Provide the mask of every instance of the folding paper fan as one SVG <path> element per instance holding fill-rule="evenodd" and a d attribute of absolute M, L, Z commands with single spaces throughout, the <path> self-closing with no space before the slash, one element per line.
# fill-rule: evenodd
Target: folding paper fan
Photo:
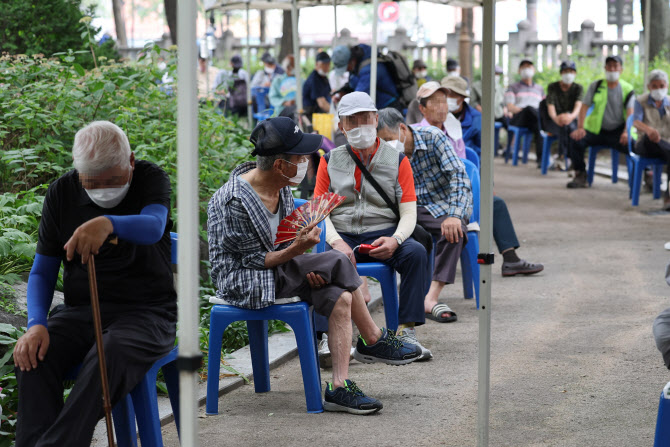
<path fill-rule="evenodd" d="M 294 240 L 297 236 L 300 230 L 314 223 L 318 223 L 325 219 L 330 213 L 335 208 L 345 200 L 345 196 L 340 196 L 334 193 L 328 192 L 312 199 L 293 211 L 290 215 L 285 217 L 280 223 L 277 230 L 275 245 Z"/>

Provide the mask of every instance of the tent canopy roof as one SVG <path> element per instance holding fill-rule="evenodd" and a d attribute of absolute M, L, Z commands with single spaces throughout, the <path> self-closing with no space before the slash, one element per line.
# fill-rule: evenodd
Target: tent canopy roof
<path fill-rule="evenodd" d="M 249 9 L 258 10 L 280 9 L 285 10 L 291 9 L 292 4 L 292 0 L 205 0 L 205 8 L 207 11 L 214 10 L 226 11 L 231 10 L 242 10 L 246 9 L 248 4 Z M 482 6 L 483 0 L 425 0 L 433 3 L 464 7 L 471 7 Z M 300 8 L 316 6 L 333 6 L 333 0 L 297 0 L 297 6 Z M 337 6 L 357 4 L 365 4 L 372 3 L 372 0 L 337 0 Z"/>

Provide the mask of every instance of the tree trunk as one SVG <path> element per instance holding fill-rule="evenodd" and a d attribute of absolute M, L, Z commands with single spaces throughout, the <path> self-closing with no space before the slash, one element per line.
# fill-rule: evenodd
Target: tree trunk
<path fill-rule="evenodd" d="M 264 10 L 260 10 L 260 42 L 261 44 L 266 42 L 266 11 Z"/>
<path fill-rule="evenodd" d="M 293 50 L 292 23 L 290 10 L 283 10 L 283 18 L 282 35 L 280 43 L 280 52 L 278 58 L 278 63 L 282 61 L 287 54 L 292 54 Z M 299 16 L 299 9 L 298 11 L 298 18 Z"/>
<path fill-rule="evenodd" d="M 177 45 L 177 0 L 164 0 L 164 6 L 167 23 L 170 31 L 171 40 L 173 45 Z"/>
<path fill-rule="evenodd" d="M 123 6 L 123 0 L 112 0 L 113 12 L 115 24 L 117 40 L 117 45 L 120 47 L 127 47 L 128 45 L 126 32 L 125 17 Z"/>
<path fill-rule="evenodd" d="M 650 0 L 651 11 L 650 34 L 651 37 L 649 45 L 650 51 L 650 62 L 665 49 L 670 48 L 670 30 L 667 26 L 667 23 L 670 23 L 670 6 L 667 0 Z M 641 0 L 642 14 L 642 18 L 644 23 L 645 11 L 645 6 L 646 0 Z M 645 28 L 649 24 L 643 23 Z"/>

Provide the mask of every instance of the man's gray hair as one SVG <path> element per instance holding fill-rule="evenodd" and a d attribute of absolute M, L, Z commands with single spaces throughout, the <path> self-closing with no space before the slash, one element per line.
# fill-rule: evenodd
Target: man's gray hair
<path fill-rule="evenodd" d="M 402 115 L 397 109 L 390 107 L 387 108 L 383 109 L 378 112 L 378 123 L 377 130 L 378 132 L 384 129 L 387 129 L 391 131 L 395 131 L 399 129 L 399 124 L 406 124 Z"/>
<path fill-rule="evenodd" d="M 257 155 L 257 168 L 262 171 L 267 171 L 271 170 L 276 160 L 289 160 L 290 155 L 286 154 L 278 154 L 274 155 L 265 156 Z"/>
<path fill-rule="evenodd" d="M 119 166 L 130 166 L 130 159 L 131 151 L 129 141 L 123 130 L 116 125 L 108 121 L 94 121 L 78 131 L 75 136 L 73 147 L 73 164 L 76 170 L 82 173 L 98 173 Z"/>
<path fill-rule="evenodd" d="M 648 74 L 648 78 L 647 82 L 648 84 L 655 80 L 661 80 L 665 82 L 667 85 L 668 81 L 668 75 L 665 71 L 658 69 L 654 69 Z"/>

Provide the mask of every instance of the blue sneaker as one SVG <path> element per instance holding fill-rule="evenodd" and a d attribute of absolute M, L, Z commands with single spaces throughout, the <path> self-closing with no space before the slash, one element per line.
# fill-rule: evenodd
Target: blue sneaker
<path fill-rule="evenodd" d="M 405 341 L 405 343 L 397 338 L 394 331 L 382 327 L 382 335 L 375 344 L 369 346 L 360 335 L 357 344 L 354 358 L 360 362 L 365 363 L 371 363 L 380 362 L 392 365 L 402 365 L 410 363 L 416 360 L 422 355 L 422 351 L 420 347 Z"/>
<path fill-rule="evenodd" d="M 364 394 L 353 381 L 346 379 L 343 387 L 333 388 L 332 383 L 327 383 L 325 394 L 324 405 L 324 411 L 343 412 L 347 412 L 352 414 L 363 415 L 374 413 L 382 409 L 383 405 L 380 401 Z"/>

